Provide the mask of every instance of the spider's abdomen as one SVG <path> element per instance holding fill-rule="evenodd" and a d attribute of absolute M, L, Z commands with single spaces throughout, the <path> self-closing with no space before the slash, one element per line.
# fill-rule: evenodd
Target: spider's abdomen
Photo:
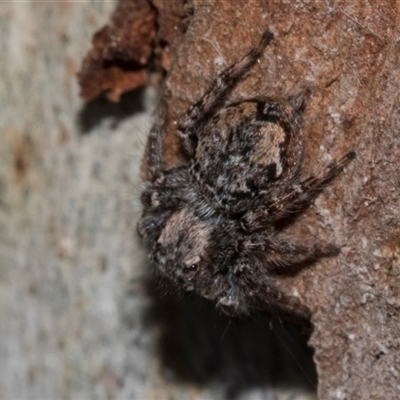
<path fill-rule="evenodd" d="M 267 193 L 269 188 L 273 183 L 287 175 L 287 169 L 291 159 L 288 153 L 290 137 L 290 126 L 282 124 L 282 116 L 286 112 L 279 103 L 254 101 L 249 101 L 225 107 L 208 122 L 200 136 L 190 170 L 191 178 L 198 192 L 219 211 L 231 215 L 238 215 L 247 211 L 257 200 L 261 193 Z"/>

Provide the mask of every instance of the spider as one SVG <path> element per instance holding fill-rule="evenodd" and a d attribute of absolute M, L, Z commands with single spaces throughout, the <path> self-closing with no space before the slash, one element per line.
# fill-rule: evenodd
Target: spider
<path fill-rule="evenodd" d="M 193 291 L 216 302 L 217 307 L 231 316 L 248 313 L 253 309 L 276 310 L 292 313 L 305 313 L 304 307 L 294 298 L 283 294 L 274 282 L 276 273 L 294 265 L 299 265 L 339 254 L 341 248 L 331 243 L 306 241 L 302 243 L 294 243 L 278 229 L 279 222 L 292 213 L 298 213 L 310 204 L 327 184 L 356 156 L 354 151 L 324 167 L 317 175 L 301 179 L 303 155 L 302 116 L 305 106 L 304 95 L 298 94 L 285 99 L 254 99 L 228 104 L 226 98 L 230 90 L 259 58 L 266 47 L 275 38 L 271 31 L 266 31 L 257 46 L 250 50 L 243 58 L 220 73 L 203 96 L 191 106 L 178 124 L 177 133 L 187 157 L 180 165 L 168 168 L 163 163 L 163 144 L 167 123 L 165 106 L 160 106 L 161 112 L 149 135 L 145 155 L 148 171 L 148 179 L 141 197 L 143 213 L 138 225 L 138 232 L 149 248 L 151 261 L 157 272 L 184 291 Z"/>

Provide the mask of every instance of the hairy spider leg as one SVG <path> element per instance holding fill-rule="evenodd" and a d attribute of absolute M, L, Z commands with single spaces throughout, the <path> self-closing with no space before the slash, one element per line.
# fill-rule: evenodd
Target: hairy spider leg
<path fill-rule="evenodd" d="M 156 121 L 152 127 L 148 137 L 144 158 L 147 171 L 148 180 L 153 182 L 162 175 L 164 170 L 163 159 L 163 145 L 167 124 L 167 108 L 165 102 L 160 102 L 159 109 Z"/>
<path fill-rule="evenodd" d="M 325 186 L 342 172 L 343 168 L 349 164 L 356 156 L 356 152 L 352 151 L 337 161 L 334 161 L 325 168 L 324 172 L 316 176 L 310 177 L 298 184 L 294 184 L 288 188 L 285 192 L 277 194 L 271 204 L 258 207 L 254 211 L 250 211 L 243 216 L 241 220 L 241 226 L 247 232 L 254 232 L 267 229 L 272 227 L 273 223 L 282 218 L 298 212 L 308 206 L 312 200 L 314 200 Z"/>
<path fill-rule="evenodd" d="M 334 244 L 321 242 L 305 244 L 300 244 L 294 243 L 284 237 L 275 236 L 273 240 L 266 239 L 265 237 L 257 237 L 255 240 L 250 238 L 242 244 L 244 253 L 255 254 L 268 269 L 278 269 L 308 262 L 316 261 L 321 258 L 334 256 L 340 254 L 340 247 Z"/>
<path fill-rule="evenodd" d="M 297 297 L 287 295 L 276 286 L 273 280 L 270 280 L 268 285 L 264 285 L 263 296 L 257 299 L 254 307 L 264 311 L 267 307 L 272 314 L 278 317 L 286 315 L 290 315 L 290 321 L 293 323 L 298 323 L 302 325 L 311 319 L 311 311 L 304 305 L 303 305 Z"/>
<path fill-rule="evenodd" d="M 267 29 L 264 33 L 258 45 L 250 50 L 241 60 L 222 71 L 212 83 L 209 90 L 202 96 L 202 98 L 190 107 L 178 127 L 178 134 L 183 141 L 183 145 L 189 156 L 192 156 L 196 145 L 198 132 L 201 131 L 200 127 L 205 125 L 216 106 L 221 101 L 228 91 L 251 66 L 255 63 L 257 59 L 274 38 L 273 33 Z"/>
<path fill-rule="evenodd" d="M 297 185 L 293 185 L 288 191 L 277 196 L 269 207 L 270 213 L 276 216 L 286 216 L 301 209 L 305 206 L 309 205 L 310 202 L 316 198 L 324 187 L 342 172 L 343 168 L 347 166 L 356 156 L 355 152 L 351 151 L 341 158 L 330 163 L 324 170 L 324 171 L 316 176 L 312 176 L 301 182 Z"/>
<path fill-rule="evenodd" d="M 236 315 L 236 310 L 240 309 L 240 312 L 246 313 L 253 308 L 265 311 L 267 307 L 272 313 L 276 313 L 279 317 L 280 312 L 289 313 L 291 317 L 295 316 L 302 320 L 310 318 L 310 310 L 301 304 L 297 298 L 286 294 L 279 289 L 275 282 L 275 280 L 268 270 L 262 270 L 257 273 L 252 270 L 252 273 L 242 273 L 240 279 L 240 284 L 241 288 L 238 292 L 238 289 L 228 292 L 226 297 L 221 299 L 217 304 L 217 307 L 222 308 L 227 314 Z M 229 309 L 232 304 L 235 310 Z M 240 294 L 239 298 L 236 298 L 239 292 Z"/>

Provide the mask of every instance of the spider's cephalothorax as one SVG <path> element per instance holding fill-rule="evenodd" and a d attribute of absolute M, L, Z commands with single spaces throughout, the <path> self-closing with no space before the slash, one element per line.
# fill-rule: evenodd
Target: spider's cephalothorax
<path fill-rule="evenodd" d="M 333 244 L 304 242 L 295 244 L 276 230 L 277 222 L 290 213 L 297 212 L 309 204 L 327 183 L 337 176 L 355 155 L 353 151 L 331 163 L 320 173 L 305 179 L 300 178 L 303 155 L 301 119 L 305 106 L 303 95 L 296 95 L 284 100 L 268 99 L 251 99 L 240 103 L 226 104 L 225 99 L 227 93 L 255 61 L 273 38 L 272 32 L 266 31 L 257 47 L 253 48 L 245 57 L 222 72 L 199 101 L 191 106 L 180 122 L 177 133 L 188 156 L 179 167 L 167 168 L 163 162 L 163 143 L 166 125 L 165 107 L 161 107 L 161 113 L 149 136 L 145 158 L 148 171 L 148 182 L 142 197 L 144 211 L 138 227 L 139 232 L 150 248 L 150 257 L 158 272 L 184 290 L 193 291 L 217 302 L 217 306 L 230 315 L 248 312 L 252 308 L 278 308 L 299 313 L 299 306 L 294 300 L 283 295 L 274 284 L 274 270 L 338 254 L 339 248 Z"/>

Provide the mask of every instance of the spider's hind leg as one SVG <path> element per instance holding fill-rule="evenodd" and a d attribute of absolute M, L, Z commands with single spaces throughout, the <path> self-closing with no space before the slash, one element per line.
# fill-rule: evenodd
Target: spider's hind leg
<path fill-rule="evenodd" d="M 241 77 L 256 61 L 268 44 L 273 40 L 274 36 L 272 32 L 267 29 L 264 33 L 258 45 L 250 50 L 242 59 L 222 71 L 212 83 L 208 91 L 203 95 L 201 99 L 191 106 L 183 118 L 178 127 L 178 134 L 182 141 L 185 149 L 189 156 L 193 155 L 194 149 L 196 145 L 199 128 L 205 124 L 212 115 L 215 108 L 222 100 L 232 86 L 234 86 Z"/>
<path fill-rule="evenodd" d="M 312 176 L 302 181 L 298 184 L 294 185 L 283 193 L 280 193 L 272 202 L 269 207 L 269 212 L 274 215 L 275 220 L 297 212 L 306 207 L 318 196 L 323 188 L 341 173 L 346 166 L 356 157 L 356 153 L 354 151 L 350 151 L 340 159 L 332 162 L 320 173 L 315 176 Z"/>
<path fill-rule="evenodd" d="M 287 217 L 297 213 L 308 206 L 320 193 L 323 188 L 331 181 L 342 172 L 343 168 L 347 166 L 356 156 L 356 152 L 352 151 L 340 159 L 331 163 L 325 168 L 323 172 L 315 176 L 310 177 L 299 183 L 286 187 L 282 190 L 277 191 L 272 199 L 268 204 L 262 205 L 246 213 L 241 219 L 241 228 L 248 233 L 263 230 L 267 230 L 272 227 L 276 221 Z"/>

